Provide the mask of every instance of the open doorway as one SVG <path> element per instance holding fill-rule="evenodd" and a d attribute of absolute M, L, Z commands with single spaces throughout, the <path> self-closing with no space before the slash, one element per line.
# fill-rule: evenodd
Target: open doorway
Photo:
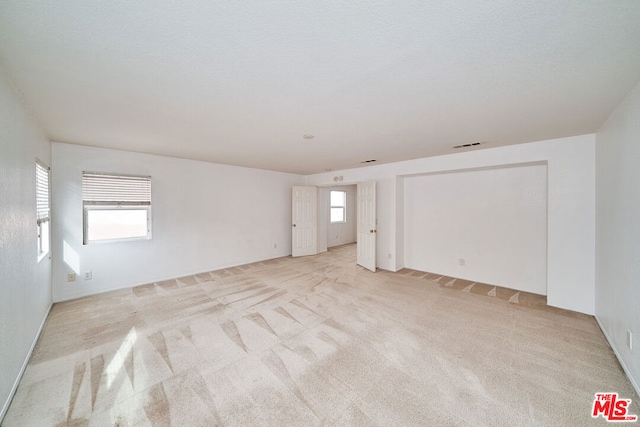
<path fill-rule="evenodd" d="M 373 272 L 376 272 L 376 237 L 377 233 L 376 200 L 376 181 L 367 181 L 355 184 L 321 187 L 294 187 L 292 195 L 292 256 L 298 256 L 316 254 L 326 252 L 329 248 L 356 243 L 357 253 L 357 264 Z M 298 226 L 299 218 L 309 216 L 300 212 L 318 212 L 312 218 L 310 230 L 307 234 L 314 239 L 300 239 L 301 234 L 305 234 Z M 315 195 L 312 205 L 305 202 L 306 198 L 300 196 L 300 191 L 312 191 Z M 295 249 L 303 246 L 303 242 L 311 242 L 310 253 L 301 253 Z M 317 210 L 310 207 L 317 206 Z"/>
<path fill-rule="evenodd" d="M 357 206 L 356 202 L 357 198 L 357 189 L 356 185 L 347 185 L 343 186 L 329 187 L 328 207 L 327 238 L 327 248 L 353 243 L 356 243 L 357 237 Z"/>
<path fill-rule="evenodd" d="M 318 188 L 318 253 L 325 252 L 329 248 L 357 242 L 357 184 L 349 184 L 347 185 L 340 185 Z M 343 196 L 345 201 L 341 204 Z"/>

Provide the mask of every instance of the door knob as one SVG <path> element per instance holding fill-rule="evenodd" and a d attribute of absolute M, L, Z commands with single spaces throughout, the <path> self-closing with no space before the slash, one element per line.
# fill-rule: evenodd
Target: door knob
<path fill-rule="evenodd" d="M 293 227 L 296 227 L 296 224 L 292 224 Z"/>

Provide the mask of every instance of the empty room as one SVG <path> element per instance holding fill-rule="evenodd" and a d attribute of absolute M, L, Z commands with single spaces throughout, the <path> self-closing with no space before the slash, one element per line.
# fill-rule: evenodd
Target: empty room
<path fill-rule="evenodd" d="M 572 426 L 636 423 L 640 408 L 640 6 L 638 0 L 574 1 L 291 2 L 0 0 L 0 426 L 17 426 Z"/>

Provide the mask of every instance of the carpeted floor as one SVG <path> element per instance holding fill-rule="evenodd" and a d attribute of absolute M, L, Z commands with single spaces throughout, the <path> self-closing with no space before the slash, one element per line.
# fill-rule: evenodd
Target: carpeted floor
<path fill-rule="evenodd" d="M 355 247 L 349 244 L 314 257 L 279 259 L 226 269 L 55 304 L 2 426 L 255 426 L 374 425 L 571 426 L 608 424 L 601 418 L 591 419 L 594 393 L 614 391 L 634 401 L 629 413 L 640 414 L 637 397 L 592 317 L 545 306 L 543 297 L 411 270 L 372 273 L 355 265 Z"/>

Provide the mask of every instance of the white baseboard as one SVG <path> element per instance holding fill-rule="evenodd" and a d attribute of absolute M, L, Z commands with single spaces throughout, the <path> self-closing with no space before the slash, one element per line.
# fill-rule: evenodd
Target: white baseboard
<path fill-rule="evenodd" d="M 0 423 L 1 425 L 4 418 L 17 389 L 31 357 L 33 351 L 35 347 L 43 329 L 53 304 L 54 303 L 50 303 L 43 318 L 24 361 L 22 366 L 19 372 L 12 388 L 0 412 Z"/>
<path fill-rule="evenodd" d="M 630 371 L 627 367 L 624 361 L 620 355 L 613 342 L 606 330 L 596 315 L 594 317 L 597 323 L 600 328 L 618 360 L 637 395 L 640 396 L 640 388 L 638 385 L 638 383 L 632 375 Z"/>
<path fill-rule="evenodd" d="M 173 275 L 169 277 L 165 276 L 153 278 L 140 282 L 129 283 L 106 288 L 94 291 L 83 291 L 69 294 L 59 295 L 55 293 L 55 283 L 53 286 L 53 303 L 64 302 L 90 296 L 98 295 L 114 291 L 133 288 L 138 286 L 145 285 L 167 280 L 172 280 L 183 277 L 195 275 L 211 271 L 215 271 L 239 266 L 268 261 L 275 259 L 284 258 L 291 256 L 291 253 L 284 253 L 274 257 L 255 259 L 242 262 L 234 262 L 227 264 L 219 265 L 193 272 L 186 272 Z"/>

